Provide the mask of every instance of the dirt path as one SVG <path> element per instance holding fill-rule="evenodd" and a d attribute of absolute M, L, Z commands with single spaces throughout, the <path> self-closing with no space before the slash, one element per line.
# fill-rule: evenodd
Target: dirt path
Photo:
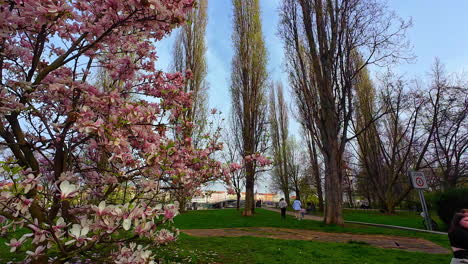
<path fill-rule="evenodd" d="M 309 220 L 319 221 L 323 221 L 323 217 L 319 216 L 309 215 L 305 214 L 307 215 L 304 215 L 304 219 Z M 280 213 L 280 209 L 265 207 L 261 209 L 263 209 Z M 287 211 L 286 214 L 288 215 L 295 216 L 295 213 L 290 211 Z"/>
<path fill-rule="evenodd" d="M 408 251 L 429 253 L 434 254 L 449 254 L 450 251 L 432 242 L 423 239 L 394 236 L 378 235 L 367 235 L 340 233 L 332 233 L 309 230 L 262 227 L 248 227 L 246 228 L 235 228 L 213 229 L 187 229 L 181 231 L 189 235 L 194 236 L 210 237 L 215 236 L 235 237 L 246 236 L 264 237 L 268 238 L 292 240 L 310 240 L 326 242 L 340 242 L 344 243 L 355 242 L 363 242 L 378 247 L 388 249 L 399 249 Z"/>

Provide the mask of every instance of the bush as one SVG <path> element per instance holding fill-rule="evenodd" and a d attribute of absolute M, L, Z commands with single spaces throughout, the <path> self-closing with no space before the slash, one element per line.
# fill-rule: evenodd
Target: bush
<path fill-rule="evenodd" d="M 468 188 L 457 188 L 442 192 L 438 192 L 430 194 L 427 198 L 429 206 L 436 210 L 441 220 L 449 226 L 451 221 L 454 214 L 461 209 L 468 208 Z"/>

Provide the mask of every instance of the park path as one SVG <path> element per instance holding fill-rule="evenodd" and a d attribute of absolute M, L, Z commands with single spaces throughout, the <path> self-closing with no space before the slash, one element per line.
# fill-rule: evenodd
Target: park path
<path fill-rule="evenodd" d="M 319 221 L 323 221 L 323 217 L 311 215 L 306 215 L 308 214 L 304 215 L 304 219 L 309 220 Z M 280 209 L 273 208 L 267 207 L 262 207 L 262 209 L 263 209 L 280 213 Z M 286 211 L 286 214 L 294 216 L 295 214 L 295 213 L 290 211 Z"/>
<path fill-rule="evenodd" d="M 186 229 L 181 231 L 191 236 L 212 237 L 231 237 L 250 236 L 289 240 L 308 240 L 326 242 L 357 243 L 362 243 L 386 249 L 397 249 L 415 252 L 421 252 L 433 254 L 450 254 L 449 250 L 429 241 L 419 238 L 415 238 L 381 235 L 367 235 L 359 234 L 337 233 L 323 232 L 311 230 L 292 229 L 284 228 L 258 227 L 246 227 L 242 228 L 203 229 Z"/>

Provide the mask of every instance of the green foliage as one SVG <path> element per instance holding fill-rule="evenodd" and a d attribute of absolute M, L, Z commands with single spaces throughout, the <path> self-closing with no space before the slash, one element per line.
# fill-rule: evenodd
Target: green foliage
<path fill-rule="evenodd" d="M 24 260 L 25 255 L 24 251 L 18 250 L 15 252 L 10 252 L 10 247 L 6 245 L 12 238 L 18 239 L 23 235 L 28 233 L 28 230 L 24 228 L 20 228 L 22 229 L 18 229 L 12 230 L 14 229 L 7 230 L 7 232 L 1 236 L 0 237 L 0 263 L 6 263 L 9 261 L 14 261 L 14 263 Z M 21 248 L 27 248 L 31 245 L 29 241 Z M 7 238 L 6 234 L 8 234 L 10 238 Z"/>
<path fill-rule="evenodd" d="M 438 192 L 427 195 L 427 200 L 431 208 L 436 211 L 439 216 L 441 220 L 449 226 L 451 221 L 454 214 L 461 209 L 468 209 L 468 188 L 458 188 L 452 189 L 444 192 Z"/>

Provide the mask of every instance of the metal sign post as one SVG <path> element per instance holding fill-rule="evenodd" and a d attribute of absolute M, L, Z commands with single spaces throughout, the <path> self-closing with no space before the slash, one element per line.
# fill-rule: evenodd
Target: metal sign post
<path fill-rule="evenodd" d="M 427 207 L 427 206 L 423 192 L 423 189 L 418 189 L 418 193 L 420 198 L 421 203 L 424 214 L 425 221 L 427 230 L 431 230 L 432 232 L 432 221 L 429 215 L 429 213 Z"/>
<path fill-rule="evenodd" d="M 425 199 L 423 191 L 428 188 L 427 182 L 424 173 L 419 171 L 411 171 L 409 174 L 413 188 L 417 189 L 421 203 L 426 225 L 427 230 L 432 230 L 432 220 L 431 220 Z"/>

